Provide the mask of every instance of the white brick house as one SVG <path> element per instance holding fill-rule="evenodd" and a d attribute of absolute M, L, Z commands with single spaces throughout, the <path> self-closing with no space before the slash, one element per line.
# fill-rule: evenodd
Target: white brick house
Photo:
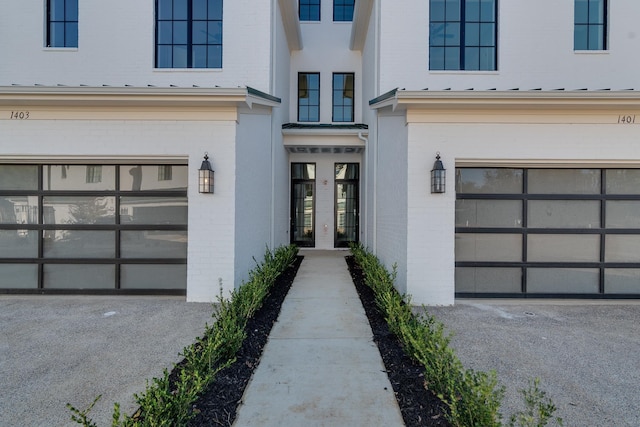
<path fill-rule="evenodd" d="M 292 242 L 310 248 L 334 249 L 359 240 L 389 265 L 398 264 L 398 288 L 420 304 L 452 304 L 456 296 L 638 297 L 640 293 L 640 62 L 637 57 L 640 36 L 634 17 L 640 13 L 640 4 L 632 0 L 542 0 L 527 3 L 502 0 L 275 0 L 264 2 L 209 0 L 86 1 L 66 0 L 28 0 L 0 5 L 0 119 L 0 292 L 185 293 L 190 301 L 213 301 L 221 285 L 228 290 L 240 285 L 265 248 Z M 214 195 L 198 193 L 198 169 L 206 152 L 215 171 Z M 439 152 L 447 172 L 446 193 L 430 193 L 430 173 Z"/>

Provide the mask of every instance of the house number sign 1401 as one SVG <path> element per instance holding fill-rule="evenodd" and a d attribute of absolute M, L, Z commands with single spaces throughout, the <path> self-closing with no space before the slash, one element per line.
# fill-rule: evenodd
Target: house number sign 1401
<path fill-rule="evenodd" d="M 10 118 L 13 119 L 22 120 L 29 119 L 30 115 L 30 112 L 28 111 L 11 111 L 11 114 Z"/>
<path fill-rule="evenodd" d="M 634 124 L 636 121 L 636 115 L 621 115 L 619 116 L 618 117 L 618 123 L 621 124 Z"/>

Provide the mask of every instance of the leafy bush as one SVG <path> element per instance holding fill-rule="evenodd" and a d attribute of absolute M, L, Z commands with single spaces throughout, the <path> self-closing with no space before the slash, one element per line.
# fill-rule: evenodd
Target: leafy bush
<path fill-rule="evenodd" d="M 272 252 L 267 248 L 265 252 L 264 260 L 249 273 L 249 281 L 233 291 L 228 299 L 221 294 L 212 316 L 214 320 L 213 325 L 205 325 L 205 332 L 202 338 L 198 337 L 194 344 L 184 348 L 181 354 L 183 363 L 173 366 L 177 373 L 176 379 L 172 381 L 168 370 L 164 369 L 162 377 L 152 379 L 143 393 L 133 395 L 140 409 L 131 416 L 121 414 L 119 403 L 114 405 L 112 427 L 165 426 L 183 426 L 195 415 L 192 406 L 198 396 L 213 380 L 219 371 L 235 361 L 235 356 L 246 336 L 244 329 L 247 322 L 261 306 L 278 276 L 294 262 L 298 253 L 297 247 L 292 245 L 277 248 Z M 97 427 L 95 423 L 88 417 L 88 413 L 100 397 L 99 395 L 90 406 L 83 410 L 77 409 L 70 404 L 66 405 L 72 413 L 71 420 L 86 427 Z"/>
<path fill-rule="evenodd" d="M 399 294 L 394 286 L 396 265 L 390 274 L 376 257 L 359 244 L 351 244 L 351 250 L 356 262 L 362 269 L 366 283 L 374 292 L 376 303 L 387 322 L 391 331 L 401 342 L 406 352 L 424 367 L 426 387 L 437 395 L 449 408 L 448 420 L 455 426 L 477 426 L 486 427 L 501 426 L 500 404 L 504 395 L 504 387 L 499 385 L 495 371 L 483 372 L 465 368 L 449 345 L 451 338 L 445 331 L 444 325 L 426 312 L 417 316 L 412 313 L 409 296 Z M 551 418 L 555 407 L 538 388 L 537 380 L 532 388 L 524 393 L 527 411 L 513 416 L 510 426 L 544 426 Z"/>

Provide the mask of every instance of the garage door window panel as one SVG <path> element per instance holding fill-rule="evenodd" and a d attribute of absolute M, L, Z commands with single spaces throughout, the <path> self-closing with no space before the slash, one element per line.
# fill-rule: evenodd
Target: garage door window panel
<path fill-rule="evenodd" d="M 600 227 L 600 201 L 572 200 L 530 200 L 528 203 L 528 228 L 581 228 L 592 229 Z"/>
<path fill-rule="evenodd" d="M 0 165 L 0 190 L 38 190 L 38 167 L 34 165 Z"/>
<path fill-rule="evenodd" d="M 610 169 L 606 171 L 606 194 L 615 194 L 622 195 L 620 194 L 633 195 L 640 195 L 640 169 Z"/>
<path fill-rule="evenodd" d="M 533 262 L 561 262 L 565 263 L 586 262 L 599 262 L 600 254 L 600 236 L 596 235 L 544 234 L 529 234 L 527 244 L 527 249 L 528 261 Z"/>
<path fill-rule="evenodd" d="M 530 169 L 528 172 L 528 194 L 599 194 L 601 191 L 601 175 L 599 169 Z"/>
<path fill-rule="evenodd" d="M 605 270 L 605 293 L 610 294 L 640 294 L 640 269 L 628 268 L 609 268 Z"/>
<path fill-rule="evenodd" d="M 456 259 L 462 261 L 510 261 L 517 262 L 522 259 L 522 235 L 513 234 L 464 233 L 456 235 L 455 249 L 456 253 Z"/>
<path fill-rule="evenodd" d="M 612 234 L 606 236 L 606 252 L 605 262 L 621 263 L 640 263 L 640 234 L 636 235 L 622 235 Z"/>
<path fill-rule="evenodd" d="M 456 170 L 456 180 L 455 184 L 457 193 L 486 194 L 520 194 L 523 190 L 523 169 L 481 168 L 465 168 Z"/>
<path fill-rule="evenodd" d="M 38 289 L 38 266 L 34 264 L 6 264 L 0 263 L 0 289 Z"/>
<path fill-rule="evenodd" d="M 121 268 L 121 289 L 173 289 L 180 287 L 186 276 L 186 265 L 136 265 L 123 265 Z"/>
<path fill-rule="evenodd" d="M 37 258 L 38 254 L 38 231 L 34 230 L 16 229 L 9 230 L 0 230 L 0 258 Z"/>
<path fill-rule="evenodd" d="M 38 196 L 24 196 L 20 195 L 12 196 L 0 196 L 0 224 L 38 224 Z"/>
<path fill-rule="evenodd" d="M 43 168 L 43 189 L 57 191 L 112 191 L 116 189 L 115 166 L 109 165 L 45 165 Z"/>
<path fill-rule="evenodd" d="M 126 191 L 186 191 L 187 187 L 188 173 L 187 166 L 175 165 L 124 165 L 120 167 L 119 179 L 120 177 L 120 191 Z"/>
<path fill-rule="evenodd" d="M 44 289 L 113 289 L 115 281 L 115 265 L 87 264 L 44 264 Z"/>
<path fill-rule="evenodd" d="M 187 232 L 174 230 L 167 231 L 161 230 L 133 230 L 133 231 L 121 231 L 121 256 L 124 258 L 186 258 L 187 254 Z"/>
<path fill-rule="evenodd" d="M 595 268 L 527 268 L 527 291 L 530 293 L 542 293 L 555 294 L 559 293 L 572 294 L 595 294 L 599 292 L 599 269 Z"/>
<path fill-rule="evenodd" d="M 44 221 L 45 224 L 81 224 L 85 225 L 94 224 L 115 224 L 115 197 L 70 196 L 54 196 L 52 197 L 43 197 Z"/>
<path fill-rule="evenodd" d="M 640 200 L 610 200 L 606 202 L 606 224 L 607 228 L 618 229 L 640 229 Z"/>
<path fill-rule="evenodd" d="M 520 293 L 522 284 L 522 268 L 477 267 L 456 267 L 455 272 L 456 291 L 461 292 L 484 293 Z"/>
<path fill-rule="evenodd" d="M 43 254 L 45 258 L 115 258 L 115 231 L 79 230 L 48 230 L 43 241 Z"/>
<path fill-rule="evenodd" d="M 456 200 L 456 227 L 522 227 L 522 202 L 518 200 L 484 200 L 465 199 L 461 200 Z"/>

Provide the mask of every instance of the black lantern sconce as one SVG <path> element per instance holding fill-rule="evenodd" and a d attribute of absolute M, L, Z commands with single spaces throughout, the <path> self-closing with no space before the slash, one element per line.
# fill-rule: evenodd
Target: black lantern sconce
<path fill-rule="evenodd" d="M 431 193 L 445 193 L 446 179 L 446 171 L 440 158 L 440 154 L 441 153 L 437 152 L 436 157 L 433 168 L 431 171 Z"/>
<path fill-rule="evenodd" d="M 208 154 L 209 153 L 205 152 L 204 159 L 198 172 L 199 180 L 199 193 L 214 193 L 214 172 L 211 167 L 209 160 Z"/>

